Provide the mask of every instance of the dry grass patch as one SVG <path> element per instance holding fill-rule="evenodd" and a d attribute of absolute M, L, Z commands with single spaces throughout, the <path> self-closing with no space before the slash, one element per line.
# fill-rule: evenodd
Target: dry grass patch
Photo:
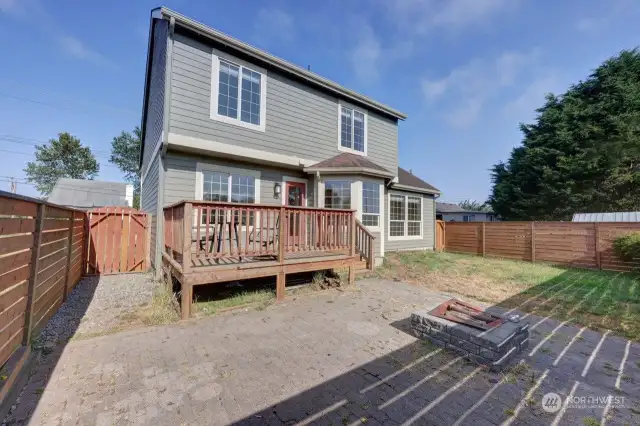
<path fill-rule="evenodd" d="M 270 289 L 256 289 L 258 290 L 244 291 L 231 296 L 215 300 L 201 301 L 196 300 L 194 303 L 195 311 L 200 314 L 209 315 L 215 314 L 230 310 L 244 308 L 250 308 L 259 310 L 264 309 L 275 302 L 275 291 Z"/>
<path fill-rule="evenodd" d="M 449 293 L 483 302 L 554 318 L 561 321 L 565 320 L 597 330 L 608 330 L 635 340 L 640 340 L 640 275 L 636 274 L 577 269 L 569 269 L 543 264 L 447 253 L 418 252 L 388 253 L 384 266 L 378 268 L 368 276 L 404 281 L 420 285 L 434 291 Z"/>

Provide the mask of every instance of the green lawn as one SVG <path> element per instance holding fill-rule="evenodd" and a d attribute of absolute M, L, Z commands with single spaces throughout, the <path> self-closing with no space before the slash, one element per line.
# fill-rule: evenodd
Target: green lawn
<path fill-rule="evenodd" d="M 578 269 L 569 269 L 543 264 L 505 260 L 447 253 L 418 252 L 388 253 L 384 266 L 377 268 L 372 275 L 381 278 L 402 280 L 421 285 L 436 291 L 452 293 L 468 298 L 509 308 L 517 307 L 521 310 L 543 316 L 549 315 L 556 319 L 600 330 L 610 330 L 615 333 L 636 340 L 640 340 L 640 274 L 608 272 Z"/>

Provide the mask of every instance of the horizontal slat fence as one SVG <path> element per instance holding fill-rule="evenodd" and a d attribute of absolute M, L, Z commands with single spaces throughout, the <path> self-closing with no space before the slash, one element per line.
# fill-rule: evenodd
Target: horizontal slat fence
<path fill-rule="evenodd" d="M 464 253 L 505 258 L 527 261 L 541 261 L 577 267 L 594 268 L 617 271 L 628 271 L 640 269 L 640 259 L 624 262 L 613 253 L 612 244 L 616 237 L 633 232 L 640 232 L 640 223 L 584 223 L 560 222 L 438 222 L 436 239 L 444 240 L 444 250 L 450 252 Z"/>
<path fill-rule="evenodd" d="M 61 207 L 38 200 L 18 196 L 0 191 L 0 367 L 4 364 L 21 345 L 28 345 L 31 337 L 40 330 L 57 310 L 80 279 L 88 233 L 85 212 Z"/>

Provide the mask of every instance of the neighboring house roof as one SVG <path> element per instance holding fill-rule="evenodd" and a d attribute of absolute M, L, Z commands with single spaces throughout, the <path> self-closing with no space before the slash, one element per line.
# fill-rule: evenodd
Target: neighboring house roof
<path fill-rule="evenodd" d="M 413 190 L 421 190 L 418 192 L 425 192 L 437 194 L 440 194 L 440 190 L 438 189 L 416 176 L 410 171 L 408 171 L 398 166 L 398 182 L 393 185 L 394 188 Z"/>
<path fill-rule="evenodd" d="M 364 156 L 350 153 L 342 153 L 335 156 L 315 164 L 313 166 L 304 168 L 305 172 L 344 173 L 360 173 L 392 178 L 396 176 L 394 173 L 373 162 Z"/>
<path fill-rule="evenodd" d="M 640 210 L 635 212 L 618 212 L 596 213 L 577 213 L 573 215 L 572 222 L 640 222 Z"/>
<path fill-rule="evenodd" d="M 60 205 L 71 207 L 83 208 L 87 208 L 109 206 L 130 206 L 127 195 L 133 194 L 131 185 L 119 182 L 110 182 L 64 178 L 60 178 L 56 183 L 47 201 Z"/>
<path fill-rule="evenodd" d="M 480 211 L 468 210 L 461 207 L 457 204 L 452 203 L 436 202 L 436 212 L 441 214 L 454 213 L 459 213 L 482 214 L 496 214 L 492 211 Z"/>
<path fill-rule="evenodd" d="M 152 15 L 157 14 L 169 18 L 174 18 L 177 25 L 187 28 L 201 35 L 239 51 L 253 58 L 268 64 L 282 72 L 293 75 L 304 80 L 311 85 L 330 91 L 347 99 L 363 104 L 372 109 L 399 119 L 406 119 L 406 115 L 392 108 L 363 95 L 348 89 L 319 75 L 250 45 L 178 13 L 165 7 L 153 9 Z"/>

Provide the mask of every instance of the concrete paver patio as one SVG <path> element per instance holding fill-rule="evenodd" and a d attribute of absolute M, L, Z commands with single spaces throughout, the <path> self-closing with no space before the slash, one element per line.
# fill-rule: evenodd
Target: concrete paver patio
<path fill-rule="evenodd" d="M 72 341 L 66 346 L 34 411 L 22 406 L 11 416 L 14 423 L 89 425 L 142 424 L 165 425 L 197 424 L 208 425 L 239 424 L 458 424 L 473 425 L 510 424 L 600 424 L 604 415 L 607 424 L 640 424 L 640 345 L 617 338 L 531 315 L 524 319 L 534 327 L 529 351 L 520 356 L 528 366 L 511 375 L 495 375 L 426 344 L 409 334 L 409 315 L 427 300 L 431 303 L 445 301 L 451 296 L 429 292 L 419 287 L 396 282 L 363 279 L 354 289 L 326 291 L 291 299 L 262 311 L 240 312 L 159 327 L 150 327 L 82 341 Z M 554 391 L 565 401 L 567 395 L 605 398 L 610 395 L 623 398 L 622 402 L 586 401 L 584 406 L 559 405 L 554 413 L 543 410 L 542 395 Z"/>

